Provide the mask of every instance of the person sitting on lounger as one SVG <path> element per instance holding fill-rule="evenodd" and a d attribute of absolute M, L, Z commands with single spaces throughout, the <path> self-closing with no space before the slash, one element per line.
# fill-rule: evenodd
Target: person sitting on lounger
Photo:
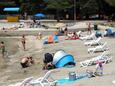
<path fill-rule="evenodd" d="M 79 39 L 79 37 L 77 36 L 76 32 L 71 32 L 68 34 L 68 38 L 65 39 L 69 40 L 67 39 L 74 40 Z"/>

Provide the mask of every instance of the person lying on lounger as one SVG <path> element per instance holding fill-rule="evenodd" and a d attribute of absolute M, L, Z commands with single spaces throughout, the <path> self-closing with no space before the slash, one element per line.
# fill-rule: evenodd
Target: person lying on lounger
<path fill-rule="evenodd" d="M 73 33 L 70 32 L 67 37 L 66 40 L 74 40 L 79 39 L 78 34 L 77 36 L 76 32 L 71 32 Z"/>

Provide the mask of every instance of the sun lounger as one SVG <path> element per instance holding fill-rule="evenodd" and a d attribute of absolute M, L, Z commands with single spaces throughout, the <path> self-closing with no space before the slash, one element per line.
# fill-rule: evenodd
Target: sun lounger
<path fill-rule="evenodd" d="M 105 45 L 107 45 L 106 41 L 103 45 L 99 45 L 94 48 L 90 48 L 88 49 L 88 53 L 93 53 L 99 51 L 104 51 L 108 50 L 107 46 Z"/>
<path fill-rule="evenodd" d="M 9 85 L 7 86 L 30 86 L 30 82 L 33 78 L 34 77 L 30 77 L 25 79 L 21 82 L 19 82 L 15 84 Z"/>
<path fill-rule="evenodd" d="M 55 81 L 52 82 L 47 79 L 52 75 L 50 74 L 54 71 L 53 70 L 49 70 L 44 76 L 37 79 L 31 81 L 30 83 L 32 86 L 37 85 L 41 84 L 39 85 L 44 86 L 50 86 L 56 83 Z"/>
<path fill-rule="evenodd" d="M 85 41 L 88 40 L 95 39 L 96 37 L 95 38 L 95 33 L 90 34 L 92 35 L 88 35 L 84 37 L 80 37 L 80 39 Z"/>
<path fill-rule="evenodd" d="M 59 42 L 59 36 L 55 35 L 54 38 L 54 42 L 57 43 Z"/>
<path fill-rule="evenodd" d="M 87 42 L 84 43 L 84 45 L 88 46 L 97 45 L 103 44 L 101 42 L 101 40 L 103 38 L 100 37 L 98 38 L 95 40 L 95 39 L 91 41 Z"/>
<path fill-rule="evenodd" d="M 83 31 L 79 31 L 75 33 L 77 34 L 77 35 L 79 38 L 82 32 Z"/>
<path fill-rule="evenodd" d="M 92 66 L 90 65 L 95 65 L 97 61 L 100 61 L 106 64 L 107 63 L 112 61 L 112 57 L 108 55 L 110 54 L 106 51 L 104 52 L 100 55 L 91 59 L 80 62 L 80 65 L 83 67 Z"/>

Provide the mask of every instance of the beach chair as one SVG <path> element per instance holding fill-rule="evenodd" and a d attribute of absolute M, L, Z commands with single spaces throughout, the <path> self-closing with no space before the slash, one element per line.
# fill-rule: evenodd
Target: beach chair
<path fill-rule="evenodd" d="M 109 49 L 106 47 L 107 43 L 106 41 L 103 45 L 99 45 L 94 48 L 90 48 L 88 49 L 88 53 L 93 53 L 99 51 L 105 51 Z"/>
<path fill-rule="evenodd" d="M 95 40 L 95 39 L 91 41 L 87 42 L 84 43 L 85 46 L 89 46 L 96 45 L 101 45 L 102 44 L 101 41 L 102 38 L 100 37 L 98 38 Z"/>
<path fill-rule="evenodd" d="M 107 63 L 112 61 L 112 57 L 108 55 L 110 54 L 106 51 L 104 52 L 100 55 L 91 59 L 80 62 L 80 65 L 83 67 L 92 66 L 90 65 L 95 65 L 97 61 L 100 61 L 106 64 Z"/>
<path fill-rule="evenodd" d="M 30 77 L 25 79 L 21 82 L 19 82 L 15 84 L 9 85 L 7 86 L 30 86 L 30 82 L 33 78 L 34 77 Z"/>
<path fill-rule="evenodd" d="M 87 67 L 91 61 L 92 60 L 87 60 L 80 62 L 81 67 Z"/>
<path fill-rule="evenodd" d="M 88 35 L 84 37 L 80 37 L 80 39 L 84 41 L 91 40 L 96 38 L 95 35 L 95 33 L 90 34 L 92 35 Z"/>
<path fill-rule="evenodd" d="M 54 81 L 52 82 L 47 79 L 50 77 L 53 70 L 49 70 L 44 76 L 37 79 L 31 81 L 30 83 L 32 86 L 40 84 L 42 86 L 51 86 L 55 84 L 57 82 Z"/>
<path fill-rule="evenodd" d="M 48 41 L 49 45 L 51 42 L 52 44 L 54 40 L 52 35 L 49 35 L 48 37 Z"/>
<path fill-rule="evenodd" d="M 83 31 L 79 31 L 75 33 L 77 34 L 77 35 L 79 38 L 82 32 Z"/>
<path fill-rule="evenodd" d="M 57 43 L 59 42 L 59 38 L 56 34 L 54 37 L 54 42 Z"/>

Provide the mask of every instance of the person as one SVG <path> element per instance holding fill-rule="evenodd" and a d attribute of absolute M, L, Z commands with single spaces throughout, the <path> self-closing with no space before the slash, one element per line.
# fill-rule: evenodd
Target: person
<path fill-rule="evenodd" d="M 49 53 L 45 53 L 44 56 L 43 61 L 44 65 L 43 68 L 44 70 L 51 69 L 51 67 L 54 65 L 52 63 L 53 59 L 53 55 Z"/>
<path fill-rule="evenodd" d="M 21 60 L 20 65 L 21 63 L 22 68 L 26 68 L 29 67 L 29 58 L 27 57 L 23 57 Z"/>
<path fill-rule="evenodd" d="M 28 56 L 30 57 L 25 57 L 21 58 L 21 62 L 20 63 L 22 67 L 22 68 L 26 68 L 32 65 L 33 63 L 34 65 L 34 61 L 32 56 Z"/>
<path fill-rule="evenodd" d="M 42 39 L 42 33 L 40 31 L 38 34 L 38 38 L 39 40 Z"/>
<path fill-rule="evenodd" d="M 91 23 L 89 21 L 88 26 L 88 34 L 91 34 Z"/>
<path fill-rule="evenodd" d="M 3 41 L 1 41 L 0 47 L 2 54 L 3 59 L 4 58 L 5 50 L 5 45 Z"/>
<path fill-rule="evenodd" d="M 101 61 L 97 61 L 96 64 L 96 69 L 95 73 L 98 75 L 103 75 L 103 62 Z"/>
<path fill-rule="evenodd" d="M 79 38 L 75 31 L 74 30 L 72 38 L 74 39 L 78 39 Z"/>
<path fill-rule="evenodd" d="M 21 40 L 23 47 L 24 51 L 25 49 L 26 40 L 25 35 L 23 35 Z"/>
<path fill-rule="evenodd" d="M 67 37 L 68 30 L 67 25 L 64 30 L 64 33 Z"/>
<path fill-rule="evenodd" d="M 32 56 L 31 55 L 28 59 L 29 65 L 30 65 L 34 64 L 34 61 Z"/>

